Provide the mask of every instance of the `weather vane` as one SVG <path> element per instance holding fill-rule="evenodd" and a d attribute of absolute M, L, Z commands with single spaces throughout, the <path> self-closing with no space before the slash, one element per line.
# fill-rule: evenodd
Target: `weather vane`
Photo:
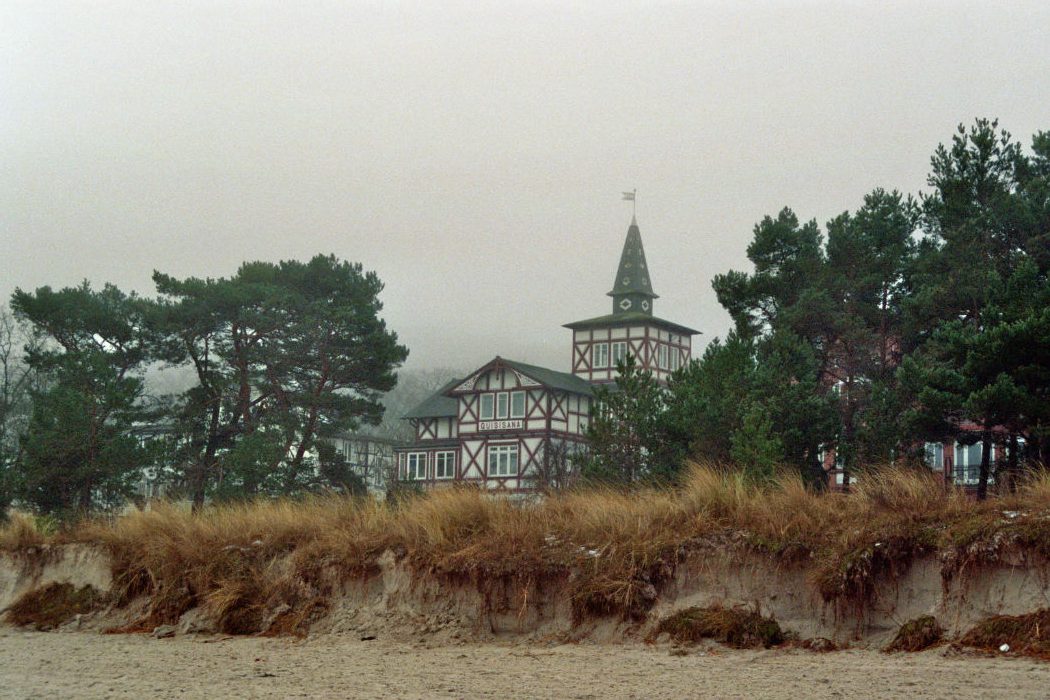
<path fill-rule="evenodd" d="M 636 213 L 636 197 L 637 189 L 630 191 L 625 191 L 621 194 L 623 195 L 622 199 L 625 201 L 632 201 L 632 218 L 634 218 Z"/>

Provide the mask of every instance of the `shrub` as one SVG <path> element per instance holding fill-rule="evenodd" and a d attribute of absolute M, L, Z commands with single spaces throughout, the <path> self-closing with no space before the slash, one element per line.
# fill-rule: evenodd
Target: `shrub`
<path fill-rule="evenodd" d="M 1028 614 L 1015 616 L 999 615 L 990 617 L 981 621 L 965 634 L 958 642 L 962 645 L 989 651 L 1000 651 L 1003 644 L 1008 645 L 1010 652 L 1045 658 L 1050 657 L 1050 609 L 1045 608 Z"/>
<path fill-rule="evenodd" d="M 682 643 L 695 643 L 703 639 L 711 639 L 735 648 L 770 647 L 784 642 L 786 638 L 778 623 L 774 620 L 763 616 L 758 612 L 742 607 L 728 608 L 716 605 L 707 608 L 691 607 L 680 611 L 660 621 L 656 630 L 658 634 L 667 633 L 676 641 Z"/>
<path fill-rule="evenodd" d="M 934 616 L 923 616 L 906 622 L 901 626 L 893 640 L 883 650 L 887 652 L 915 652 L 924 650 L 940 642 L 943 637 L 943 630 Z"/>

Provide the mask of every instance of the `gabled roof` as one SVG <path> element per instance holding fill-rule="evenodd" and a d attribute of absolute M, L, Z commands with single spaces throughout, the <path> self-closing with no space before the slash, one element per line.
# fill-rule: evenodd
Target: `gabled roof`
<path fill-rule="evenodd" d="M 566 324 L 562 327 L 576 330 L 600 327 L 615 327 L 639 324 L 649 324 L 661 326 L 672 332 L 689 335 L 699 335 L 700 331 L 641 312 L 625 312 L 611 314 Z"/>
<path fill-rule="evenodd" d="M 446 394 L 463 380 L 454 378 L 414 408 L 402 416 L 403 419 L 440 417 L 453 417 L 458 415 L 458 400 Z"/>
<path fill-rule="evenodd" d="M 458 382 L 458 384 L 471 383 L 470 379 L 488 371 L 502 367 L 507 367 L 540 384 L 549 388 L 586 395 L 592 395 L 592 388 L 589 382 L 575 375 L 507 359 L 498 356 L 479 368 L 465 379 Z M 455 387 L 449 392 L 455 394 L 468 393 L 473 390 L 469 388 L 456 389 Z"/>
<path fill-rule="evenodd" d="M 588 395 L 592 395 L 592 387 L 589 382 L 575 375 L 515 361 L 503 359 L 503 363 L 551 388 Z"/>

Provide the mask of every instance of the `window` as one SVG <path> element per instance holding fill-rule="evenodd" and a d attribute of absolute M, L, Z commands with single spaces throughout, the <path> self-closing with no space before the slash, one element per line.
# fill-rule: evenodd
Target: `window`
<path fill-rule="evenodd" d="M 670 368 L 673 372 L 679 370 L 681 357 L 678 348 L 670 348 Z"/>
<path fill-rule="evenodd" d="M 664 344 L 660 344 L 658 347 L 658 367 L 665 370 L 669 368 L 668 359 L 668 346 Z"/>
<path fill-rule="evenodd" d="M 970 445 L 955 444 L 955 459 L 954 478 L 956 483 L 969 484 L 977 484 L 979 480 L 983 446 L 981 442 Z M 994 446 L 989 460 L 994 461 Z"/>
<path fill-rule="evenodd" d="M 440 479 L 449 479 L 455 476 L 455 451 L 437 452 L 435 458 L 435 478 Z"/>
<path fill-rule="evenodd" d="M 626 359 L 627 352 L 627 342 L 617 342 L 612 344 L 612 359 L 614 367 Z"/>
<path fill-rule="evenodd" d="M 516 476 L 518 472 L 518 445 L 497 445 L 489 446 L 488 451 L 488 476 L 493 477 Z"/>
<path fill-rule="evenodd" d="M 510 396 L 511 400 L 510 415 L 511 418 L 525 418 L 525 392 L 521 391 L 512 392 Z"/>
<path fill-rule="evenodd" d="M 501 392 L 496 395 L 496 419 L 506 419 L 508 415 L 509 398 L 507 392 Z"/>
<path fill-rule="evenodd" d="M 604 368 L 609 366 L 609 348 L 608 343 L 596 343 L 592 349 L 592 367 L 596 369 L 599 368 Z"/>
<path fill-rule="evenodd" d="M 935 471 L 942 471 L 944 467 L 944 448 L 942 443 L 925 443 L 925 462 L 928 467 Z"/>
<path fill-rule="evenodd" d="M 480 420 L 491 420 L 494 416 L 494 395 L 490 393 L 480 395 Z"/>
<path fill-rule="evenodd" d="M 413 452 L 406 455 L 406 480 L 426 480 L 426 452 Z"/>

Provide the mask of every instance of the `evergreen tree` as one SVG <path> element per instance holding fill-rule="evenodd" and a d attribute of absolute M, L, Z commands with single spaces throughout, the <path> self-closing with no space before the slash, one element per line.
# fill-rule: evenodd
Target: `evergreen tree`
<path fill-rule="evenodd" d="M 666 479 L 674 474 L 674 465 L 669 464 L 661 457 L 661 440 L 659 428 L 664 407 L 663 389 L 658 385 L 650 372 L 639 367 L 630 353 L 617 366 L 618 373 L 615 388 L 597 387 L 592 403 L 591 419 L 587 431 L 590 448 L 583 458 L 581 472 L 585 479 L 614 484 L 632 484 L 646 481 Z"/>
<path fill-rule="evenodd" d="M 14 492 L 19 500 L 45 513 L 67 514 L 118 505 L 127 499 L 148 458 L 132 434 L 133 425 L 142 416 L 140 402 L 143 392 L 142 371 L 149 358 L 143 333 L 143 306 L 142 301 L 109 285 L 96 292 L 85 282 L 82 286 L 55 291 L 46 286 L 31 293 L 16 289 L 11 304 L 16 315 L 29 323 L 41 344 L 29 349 L 25 362 L 45 379 L 33 393 L 33 411 L 26 431 L 21 440 L 21 456 L 14 470 Z"/>
<path fill-rule="evenodd" d="M 1010 364 L 996 340 L 1024 315 L 1028 300 L 1045 283 L 1027 250 L 1039 247 L 1039 211 L 1022 197 L 1022 180 L 1030 191 L 1040 192 L 1039 163 L 1029 165 L 1018 144 L 993 121 L 979 119 L 970 129 L 960 126 L 949 147 L 939 145 L 932 159 L 931 193 L 923 198 L 923 219 L 926 238 L 911 274 L 914 291 L 906 305 L 905 347 L 918 349 L 902 365 L 900 374 L 912 403 L 907 415 L 914 434 L 921 439 L 980 439 L 983 448 L 977 496 L 985 497 L 991 472 L 991 451 L 997 428 L 1005 427 L 1012 432 L 1023 430 L 1026 393 L 1014 378 L 1019 368 Z M 966 419 L 978 422 L 978 435 L 960 428 Z"/>
<path fill-rule="evenodd" d="M 196 371 L 198 384 L 183 395 L 180 419 L 192 452 L 187 483 L 195 507 L 201 506 L 210 487 L 220 496 L 235 493 L 289 493 L 308 488 L 317 480 L 317 439 L 364 424 L 377 425 L 382 417 L 381 394 L 395 386 L 395 370 L 408 355 L 378 315 L 382 307 L 377 297 L 383 286 L 375 274 L 331 256 L 317 256 L 308 262 L 246 263 L 233 278 L 212 280 L 178 280 L 156 272 L 154 278 L 162 298 L 152 319 L 160 353 L 169 364 L 189 363 Z"/>

